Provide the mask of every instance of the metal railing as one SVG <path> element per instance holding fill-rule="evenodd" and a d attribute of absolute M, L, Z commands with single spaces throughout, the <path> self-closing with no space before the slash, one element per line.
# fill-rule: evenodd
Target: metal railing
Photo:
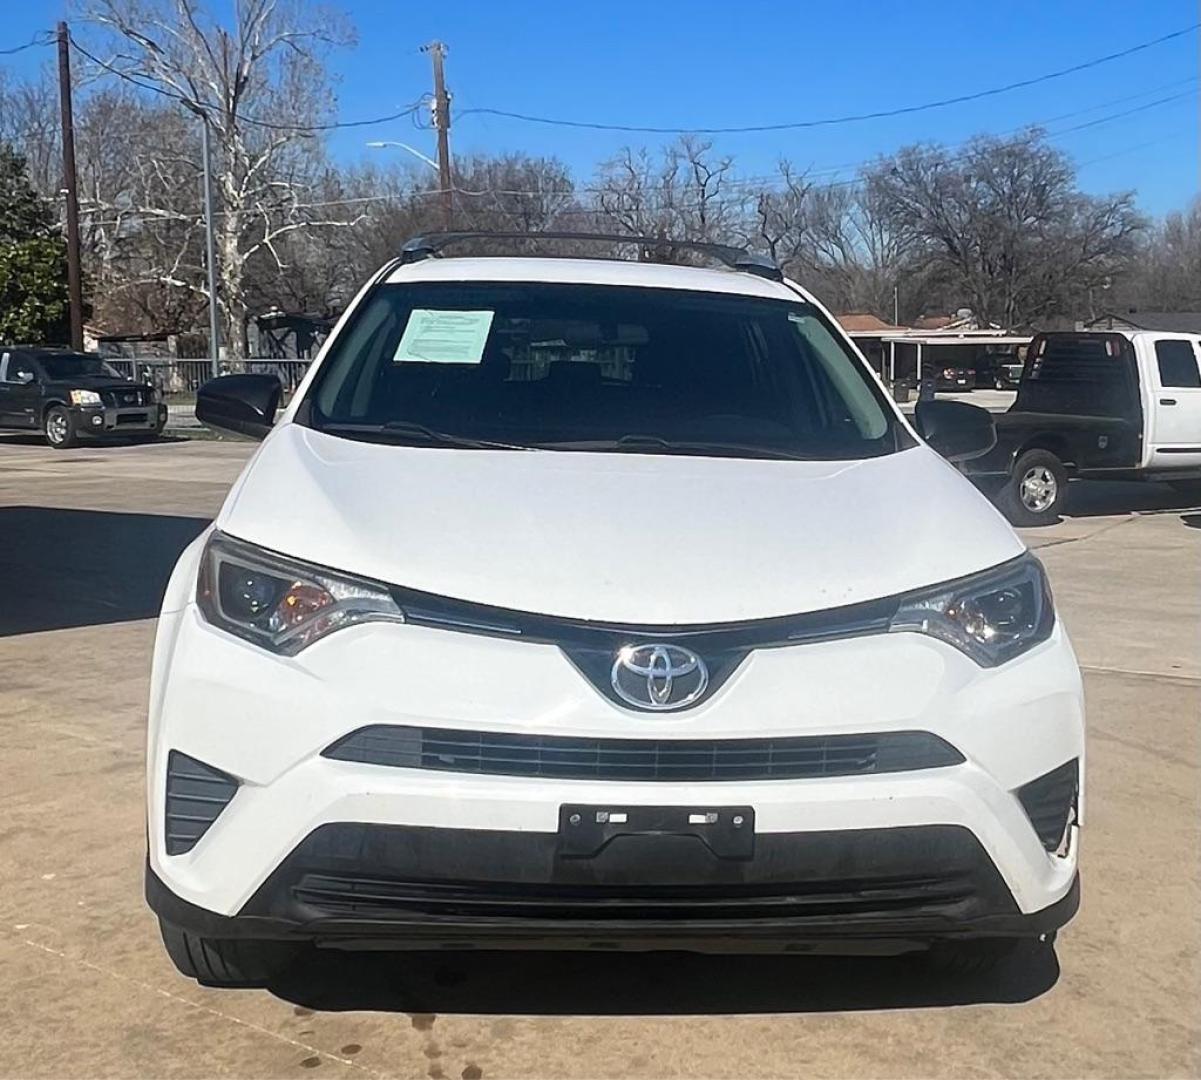
<path fill-rule="evenodd" d="M 148 357 L 144 358 L 106 358 L 106 362 L 123 376 L 155 386 L 168 401 L 174 399 L 185 400 L 194 398 L 197 389 L 212 377 L 211 362 L 207 359 L 182 359 Z M 285 398 L 293 393 L 306 374 L 311 361 L 306 359 L 283 360 L 263 358 L 248 358 L 236 361 L 222 361 L 220 366 L 221 374 L 274 374 L 283 386 Z"/>

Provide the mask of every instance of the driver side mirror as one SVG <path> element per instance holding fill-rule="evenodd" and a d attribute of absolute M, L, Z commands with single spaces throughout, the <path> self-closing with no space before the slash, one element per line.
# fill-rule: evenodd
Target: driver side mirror
<path fill-rule="evenodd" d="M 915 425 L 919 434 L 933 449 L 952 462 L 969 460 L 987 454 L 996 444 L 996 430 L 992 415 L 984 409 L 961 402 L 933 400 L 918 401 L 915 411 Z"/>
<path fill-rule="evenodd" d="M 276 376 L 261 374 L 237 374 L 218 377 L 207 382 L 198 389 L 195 416 L 206 426 L 258 440 L 264 438 L 271 430 L 282 394 L 282 385 Z"/>
<path fill-rule="evenodd" d="M 14 373 L 14 380 L 17 385 L 27 385 L 35 382 L 35 374 L 30 370 L 24 369 Z"/>

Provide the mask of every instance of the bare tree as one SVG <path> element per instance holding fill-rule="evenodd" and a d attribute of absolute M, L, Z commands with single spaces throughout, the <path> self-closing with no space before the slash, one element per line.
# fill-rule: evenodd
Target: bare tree
<path fill-rule="evenodd" d="M 1107 289 L 1100 294 L 1113 309 L 1120 312 L 1126 310 L 1201 311 L 1201 197 L 1196 197 L 1187 210 L 1170 214 L 1149 233 L 1124 281 L 1111 291 Z"/>
<path fill-rule="evenodd" d="M 217 238 L 221 302 L 228 348 L 234 356 L 244 354 L 248 311 L 247 280 L 251 265 L 261 254 L 285 270 L 280 244 L 292 233 L 350 225 L 354 217 L 323 214 L 314 197 L 323 169 L 322 145 L 311 129 L 331 114 L 333 99 L 323 60 L 329 48 L 350 41 L 339 17 L 296 0 L 236 0 L 232 28 L 224 26 L 196 0 L 92 0 L 86 14 L 112 52 L 104 64 L 142 82 L 149 83 L 209 124 L 214 137 L 218 201 Z M 169 284 L 204 293 L 204 285 L 182 278 L 174 279 L 165 267 L 161 278 Z"/>
<path fill-rule="evenodd" d="M 1017 139 L 976 138 L 964 152 L 952 155 L 937 147 L 910 147 L 870 168 L 866 174 L 867 194 L 884 211 L 889 229 L 921 257 L 921 265 L 934 272 L 944 272 L 980 319 L 1010 326 L 1029 325 L 1042 317 L 1077 310 L 1090 288 L 1111 279 L 1129 259 L 1143 222 L 1129 193 L 1106 197 L 1087 197 L 1076 188 L 1074 169 L 1065 154 L 1048 144 L 1040 131 L 1032 131 Z"/>
<path fill-rule="evenodd" d="M 689 253 L 673 248 L 668 239 L 711 242 L 746 236 L 747 228 L 747 193 L 733 186 L 733 158 L 715 154 L 711 142 L 685 136 L 656 156 L 643 149 L 636 152 L 628 148 L 600 166 L 593 190 L 597 220 L 620 233 L 664 238 L 664 243 L 648 254 L 659 261 L 682 262 L 694 261 Z"/>

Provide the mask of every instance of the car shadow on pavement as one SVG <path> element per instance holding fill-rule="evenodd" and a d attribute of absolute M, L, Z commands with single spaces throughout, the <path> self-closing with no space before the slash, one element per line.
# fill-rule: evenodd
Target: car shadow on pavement
<path fill-rule="evenodd" d="M 168 431 L 156 436 L 132 434 L 134 435 L 110 436 L 103 439 L 86 439 L 81 441 L 78 446 L 60 451 L 64 461 L 77 460 L 79 451 L 101 451 L 107 448 L 127 446 L 141 446 L 178 443 L 190 441 L 188 437 L 172 434 Z M 7 446 L 28 446 L 48 448 L 45 437 L 39 433 L 22 433 L 0 432 L 0 448 Z"/>
<path fill-rule="evenodd" d="M 0 565 L 0 637 L 79 626 L 114 623 L 157 616 L 170 573 L 182 550 L 209 524 L 206 518 L 29 506 L 0 506 L 0 537 L 3 543 Z"/>
<path fill-rule="evenodd" d="M 527 1015 L 713 1015 L 850 1011 L 1029 1002 L 1050 990 L 1059 978 L 1059 965 L 1052 946 L 1030 945 L 987 974 L 955 977 L 929 967 L 920 955 L 885 957 L 781 956 L 728 956 L 681 953 L 519 952 L 498 953 L 344 952 L 316 949 L 269 989 L 299 1008 L 322 1011 L 378 1010 L 428 1017 L 442 1014 Z"/>
<path fill-rule="evenodd" d="M 1065 500 L 1064 514 L 1069 517 L 1089 517 L 1115 515 L 1137 512 L 1144 513 L 1189 511 L 1201 508 L 1201 483 L 1196 491 L 1177 488 L 1164 483 L 1147 482 L 1081 481 L 1070 483 Z"/>

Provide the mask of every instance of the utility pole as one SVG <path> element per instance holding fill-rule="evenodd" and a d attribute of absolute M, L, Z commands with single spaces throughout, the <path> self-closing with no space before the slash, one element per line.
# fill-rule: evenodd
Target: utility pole
<path fill-rule="evenodd" d="M 209 351 L 211 374 L 215 379 L 220 373 L 220 337 L 215 244 L 215 219 L 213 205 L 212 166 L 210 144 L 210 123 L 206 111 L 190 101 L 183 101 L 185 108 L 194 113 L 201 122 L 202 136 L 202 154 L 207 283 L 209 298 L 209 322 L 210 328 Z"/>
<path fill-rule="evenodd" d="M 433 119 L 437 132 L 439 177 L 445 229 L 451 230 L 453 221 L 453 193 L 448 135 L 450 124 L 449 96 L 446 90 L 444 78 L 444 60 L 447 48 L 441 41 L 435 41 L 423 47 L 423 51 L 429 52 L 432 60 L 434 83 Z"/>
<path fill-rule="evenodd" d="M 83 351 L 83 319 L 78 196 L 75 157 L 68 25 L 64 20 L 57 24 L 57 39 L 62 135 L 63 181 L 66 197 L 68 282 L 70 331 L 70 345 L 74 351 Z"/>
<path fill-rule="evenodd" d="M 202 130 L 203 181 L 205 212 L 207 285 L 209 294 L 210 356 L 211 374 L 215 379 L 220 373 L 219 356 L 220 338 L 215 247 L 215 228 L 212 185 L 212 170 L 210 146 L 210 126 L 208 117 L 201 109 L 195 109 L 201 120 Z"/>

